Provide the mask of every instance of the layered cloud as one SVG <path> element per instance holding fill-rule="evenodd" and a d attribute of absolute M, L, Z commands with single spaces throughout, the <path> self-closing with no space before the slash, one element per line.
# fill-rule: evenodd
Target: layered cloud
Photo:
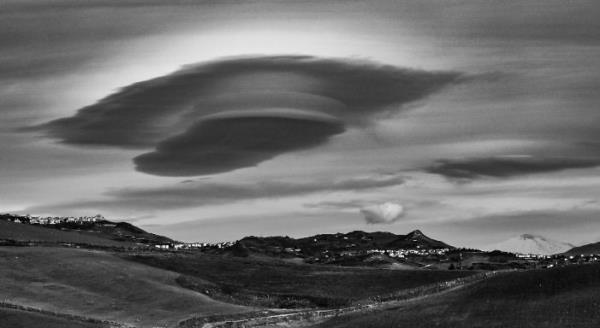
<path fill-rule="evenodd" d="M 207 205 L 223 204 L 246 200 L 287 197 L 320 192 L 359 191 L 400 185 L 404 183 L 404 177 L 396 175 L 376 175 L 372 176 L 362 176 L 344 179 L 323 179 L 311 181 L 301 182 L 270 180 L 257 183 L 234 183 L 212 182 L 204 180 L 196 181 L 187 181 L 169 187 L 143 188 L 129 188 L 114 190 L 106 193 L 107 199 L 101 200 L 79 200 L 74 202 L 36 206 L 26 210 L 32 212 L 50 212 L 68 209 L 76 211 L 88 211 L 101 208 L 117 210 L 123 210 L 143 208 L 147 210 L 157 210 L 189 208 Z"/>
<path fill-rule="evenodd" d="M 389 202 L 385 202 L 385 203 L 362 207 L 360 211 L 363 215 L 366 222 L 370 224 L 374 224 L 391 223 L 401 218 L 405 213 L 404 207 L 400 204 Z"/>
<path fill-rule="evenodd" d="M 471 158 L 451 160 L 439 160 L 431 166 L 426 168 L 426 172 L 442 175 L 449 178 L 458 179 L 474 179 L 484 177 L 490 177 L 503 178 L 520 175 L 542 173 L 571 169 L 588 168 L 600 166 L 600 158 L 568 158 L 548 157 L 510 156 L 500 157 L 489 157 Z"/>
<path fill-rule="evenodd" d="M 271 158 L 283 152 L 312 147 L 325 142 L 329 136 L 344 132 L 343 124 L 333 118 L 325 117 L 321 115 L 292 115 L 281 112 L 264 115 L 253 115 L 246 113 L 235 114 L 230 117 L 215 117 L 203 120 L 193 126 L 184 133 L 159 143 L 154 152 L 144 154 L 135 158 L 136 168 L 140 171 L 151 174 L 167 176 L 189 176 L 223 172 L 254 165 Z"/>
<path fill-rule="evenodd" d="M 131 85 L 91 105 L 79 110 L 74 116 L 60 119 L 35 127 L 66 144 L 111 146 L 123 148 L 156 149 L 135 158 L 138 171 L 165 176 L 190 176 L 223 172 L 254 165 L 283 153 L 317 146 L 350 127 L 361 128 L 369 125 L 379 114 L 401 110 L 405 104 L 425 98 L 445 86 L 460 81 L 461 74 L 454 72 L 430 72 L 408 69 L 362 61 L 301 56 L 272 56 L 233 58 L 187 66 L 171 74 Z"/>

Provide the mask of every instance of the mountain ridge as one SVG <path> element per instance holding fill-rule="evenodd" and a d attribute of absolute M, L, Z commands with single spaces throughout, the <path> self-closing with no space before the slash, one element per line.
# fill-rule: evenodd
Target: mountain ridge
<path fill-rule="evenodd" d="M 407 249 L 427 251 L 428 250 L 454 249 L 456 248 L 443 242 L 428 237 L 419 230 L 415 230 L 405 235 L 399 235 L 389 232 L 379 231 L 375 232 L 353 231 L 347 233 L 321 234 L 299 238 L 293 238 L 286 236 L 270 236 L 266 237 L 248 236 L 237 241 L 226 250 L 240 251 L 244 253 L 256 253 L 269 255 L 280 254 L 292 256 L 309 257 L 319 256 L 328 252 L 365 252 L 375 250 L 392 250 Z"/>
<path fill-rule="evenodd" d="M 594 242 L 596 243 L 591 243 L 571 248 L 562 254 L 566 255 L 580 255 L 582 254 L 587 255 L 596 254 L 600 254 L 600 242 Z"/>
<path fill-rule="evenodd" d="M 560 254 L 576 246 L 569 243 L 564 242 L 551 239 L 540 235 L 528 233 L 522 234 L 486 247 L 483 249 L 490 250 L 497 250 L 514 253 L 527 254 L 549 255 Z"/>

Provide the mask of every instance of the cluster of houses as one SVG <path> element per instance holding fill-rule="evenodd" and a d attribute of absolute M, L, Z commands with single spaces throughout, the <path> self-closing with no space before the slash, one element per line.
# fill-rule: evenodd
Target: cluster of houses
<path fill-rule="evenodd" d="M 378 249 L 368 250 L 366 254 L 379 254 L 386 255 L 393 258 L 404 258 L 410 255 L 417 256 L 441 255 L 445 255 L 451 249 L 447 248 L 435 249 L 430 249 L 419 248 L 415 249 Z"/>
<path fill-rule="evenodd" d="M 517 253 L 515 254 L 517 258 L 526 259 L 526 260 L 529 259 L 529 260 L 534 259 L 548 259 L 552 257 L 553 256 L 548 255 L 536 254 L 527 254 Z"/>
<path fill-rule="evenodd" d="M 0 218 L 10 222 L 37 225 L 54 225 L 68 223 L 80 224 L 91 223 L 107 220 L 103 216 L 99 214 L 94 216 L 70 217 L 46 217 L 32 216 L 28 214 L 26 215 L 0 214 Z"/>
<path fill-rule="evenodd" d="M 219 249 L 223 249 L 228 247 L 233 246 L 234 242 L 205 243 L 195 242 L 193 243 L 182 243 L 160 244 L 155 244 L 155 248 L 162 250 L 198 250 Z"/>

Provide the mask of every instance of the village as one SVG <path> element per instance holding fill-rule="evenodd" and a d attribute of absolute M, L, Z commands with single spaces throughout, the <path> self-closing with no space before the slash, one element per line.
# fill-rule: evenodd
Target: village
<path fill-rule="evenodd" d="M 23 215 L 18 215 L 5 213 L 0 215 L 0 219 L 3 220 L 16 223 L 21 223 L 35 225 L 53 225 L 69 223 L 80 224 L 92 223 L 96 222 L 107 221 L 102 215 L 98 214 L 94 216 L 87 216 L 75 217 L 71 216 L 63 217 L 54 216 L 54 217 L 49 216 L 47 217 L 33 216 L 29 214 Z"/>

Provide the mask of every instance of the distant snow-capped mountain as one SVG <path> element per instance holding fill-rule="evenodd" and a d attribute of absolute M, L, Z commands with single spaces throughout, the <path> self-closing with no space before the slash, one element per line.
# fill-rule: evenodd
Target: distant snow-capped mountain
<path fill-rule="evenodd" d="M 574 247 L 572 244 L 554 240 L 537 235 L 528 234 L 524 234 L 486 247 L 487 250 L 499 250 L 509 252 L 527 254 L 532 254 L 549 255 L 566 252 Z"/>

